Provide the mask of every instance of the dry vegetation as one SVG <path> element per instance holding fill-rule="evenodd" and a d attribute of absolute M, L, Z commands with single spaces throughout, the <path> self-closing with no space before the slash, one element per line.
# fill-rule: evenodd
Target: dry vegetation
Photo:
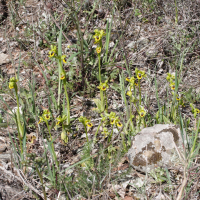
<path fill-rule="evenodd" d="M 1 0 L 0 5 L 0 200 L 35 199 L 129 199 L 176 199 L 193 200 L 200 198 L 199 146 L 200 80 L 200 19 L 200 1 L 196 0 L 67 0 L 54 0 L 50 1 L 38 0 Z M 142 129 L 156 124 L 175 124 L 186 131 L 187 143 L 184 147 L 183 162 L 175 167 L 160 168 L 151 173 L 142 173 L 129 167 L 128 160 L 126 154 L 131 145 L 131 140 Z"/>

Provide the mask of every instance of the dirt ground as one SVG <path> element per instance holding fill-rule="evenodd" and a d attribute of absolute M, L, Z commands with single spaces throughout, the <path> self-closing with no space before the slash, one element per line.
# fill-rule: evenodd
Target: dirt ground
<path fill-rule="evenodd" d="M 111 82 L 119 82 L 119 76 L 115 76 L 114 71 L 119 74 L 123 67 L 125 77 L 127 77 L 126 65 L 133 75 L 136 67 L 146 72 L 147 76 L 146 81 L 141 81 L 142 99 L 148 98 L 147 110 L 150 115 L 155 116 L 158 110 L 155 83 L 154 81 L 156 76 L 158 87 L 158 99 L 163 107 L 173 95 L 169 94 L 169 85 L 166 79 L 167 73 L 174 73 L 176 68 L 181 71 L 180 75 L 181 79 L 178 92 L 185 98 L 186 105 L 180 109 L 184 119 L 189 120 L 189 130 L 196 126 L 197 122 L 194 118 L 188 102 L 192 103 L 200 110 L 200 42 L 199 37 L 200 17 L 200 1 L 177 1 L 179 14 L 177 24 L 175 15 L 174 0 L 165 1 L 155 0 L 154 9 L 150 6 L 144 7 L 139 1 L 102 1 L 98 4 L 92 4 L 96 1 L 84 1 L 79 13 L 79 19 L 82 32 L 87 33 L 85 37 L 96 28 L 106 30 L 106 22 L 112 19 L 112 6 L 115 10 L 111 34 L 110 49 L 118 42 L 115 54 L 115 61 L 105 68 L 109 74 L 114 73 Z M 37 194 L 40 199 L 44 199 L 41 188 L 36 180 L 31 180 L 31 175 L 25 175 L 23 170 L 19 170 L 15 166 L 10 137 L 14 140 L 17 128 L 12 122 L 8 127 L 4 127 L 5 121 L 11 122 L 8 112 L 16 108 L 16 102 L 8 88 L 8 81 L 19 70 L 20 78 L 19 82 L 22 88 L 29 89 L 29 81 L 35 80 L 36 89 L 38 97 L 37 107 L 41 109 L 48 107 L 48 99 L 43 91 L 48 91 L 42 70 L 46 72 L 47 79 L 54 75 L 56 68 L 53 63 L 49 61 L 48 55 L 50 42 L 57 40 L 60 24 L 67 24 L 63 37 L 63 47 L 66 52 L 72 53 L 66 46 L 76 44 L 78 39 L 75 25 L 69 16 L 65 16 L 65 8 L 69 9 L 64 1 L 55 0 L 44 4 L 43 0 L 34 0 L 20 1 L 8 1 L 0 0 L 0 95 L 4 100 L 0 99 L 0 116 L 4 116 L 4 122 L 0 122 L 0 200 L 35 199 L 33 193 Z M 72 117 L 90 116 L 93 121 L 94 125 L 89 134 L 92 139 L 97 129 L 99 116 L 94 110 L 93 97 L 100 97 L 99 93 L 94 92 L 98 81 L 91 84 L 91 89 L 81 96 L 78 92 L 82 87 L 82 82 L 80 78 L 71 79 L 75 94 L 71 102 L 72 108 Z M 69 145 L 64 146 L 59 137 L 55 142 L 61 159 L 72 165 L 81 159 L 77 152 L 84 146 L 85 137 L 72 139 Z M 169 197 L 164 193 L 158 191 L 161 187 L 151 185 L 149 190 L 152 196 L 146 199 L 177 199 L 182 180 L 177 178 L 183 176 L 183 170 L 175 169 L 173 174 L 177 173 L 174 182 L 174 197 Z M 123 112 L 125 111 L 121 96 L 116 89 L 110 88 L 107 95 L 109 102 L 109 111 Z M 42 143 L 40 134 L 38 129 L 33 129 L 29 126 L 27 139 L 32 140 L 33 134 L 37 138 L 35 143 L 28 146 L 29 152 L 40 152 Z M 198 191 L 200 187 L 198 175 L 187 198 L 186 194 L 182 199 L 199 199 Z M 128 159 L 124 156 L 121 163 L 115 171 L 128 170 Z M 101 195 L 95 199 L 117 199 L 115 192 L 110 192 L 108 197 Z M 145 199 L 143 196 L 137 195 L 133 198 L 128 192 L 120 199 Z M 137 177 L 145 177 L 145 175 L 134 171 L 131 175 Z M 81 69 L 80 64 L 73 72 L 77 77 Z M 48 199 L 53 199 L 56 192 L 51 190 Z M 91 76 L 90 71 L 85 69 L 85 74 Z M 93 44 L 90 48 L 92 54 L 94 50 Z M 67 72 L 71 72 L 69 68 L 65 67 Z M 198 166 L 199 157 L 195 161 Z M 88 18 L 87 13 L 89 13 L 92 17 Z M 96 5 L 94 9 L 89 7 Z M 103 137 L 99 139 L 103 143 Z M 88 82 L 93 79 L 87 78 Z M 79 135 L 82 130 L 75 134 Z M 59 198 L 65 199 L 64 195 Z"/>

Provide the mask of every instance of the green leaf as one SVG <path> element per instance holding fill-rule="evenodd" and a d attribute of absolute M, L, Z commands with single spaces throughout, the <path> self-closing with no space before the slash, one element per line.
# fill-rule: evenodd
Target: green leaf
<path fill-rule="evenodd" d="M 163 119 L 166 125 L 167 124 L 171 124 L 171 123 L 169 119 L 163 115 Z"/>
<path fill-rule="evenodd" d="M 100 99 L 93 99 L 93 100 L 95 103 L 99 111 L 99 112 L 103 112 L 105 108 L 105 104 L 103 100 L 102 102 Z"/>

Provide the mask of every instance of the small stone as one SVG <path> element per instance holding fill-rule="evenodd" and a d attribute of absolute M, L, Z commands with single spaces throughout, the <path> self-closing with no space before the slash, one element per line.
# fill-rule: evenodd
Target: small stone
<path fill-rule="evenodd" d="M 0 144 L 1 145 L 0 148 L 0 153 L 2 153 L 6 151 L 7 149 L 7 148 L 6 144 Z"/>
<path fill-rule="evenodd" d="M 10 62 L 9 57 L 9 55 L 2 53 L 0 53 L 0 65 L 5 64 Z"/>

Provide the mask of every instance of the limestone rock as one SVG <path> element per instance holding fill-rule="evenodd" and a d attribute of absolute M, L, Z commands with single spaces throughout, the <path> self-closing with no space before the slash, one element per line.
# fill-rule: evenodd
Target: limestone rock
<path fill-rule="evenodd" d="M 175 148 L 181 149 L 182 144 L 182 139 L 181 135 L 180 128 L 174 125 L 164 124 L 158 124 L 152 127 L 145 128 L 139 133 L 135 136 L 132 142 L 132 145 L 128 152 L 128 158 L 131 166 L 137 170 L 144 172 L 149 172 L 154 169 L 158 167 L 166 167 L 176 163 L 178 159 L 178 157 L 177 152 Z"/>
<path fill-rule="evenodd" d="M 0 54 L 0 65 L 5 64 L 9 62 L 10 62 L 9 57 L 7 54 L 1 53 Z"/>

